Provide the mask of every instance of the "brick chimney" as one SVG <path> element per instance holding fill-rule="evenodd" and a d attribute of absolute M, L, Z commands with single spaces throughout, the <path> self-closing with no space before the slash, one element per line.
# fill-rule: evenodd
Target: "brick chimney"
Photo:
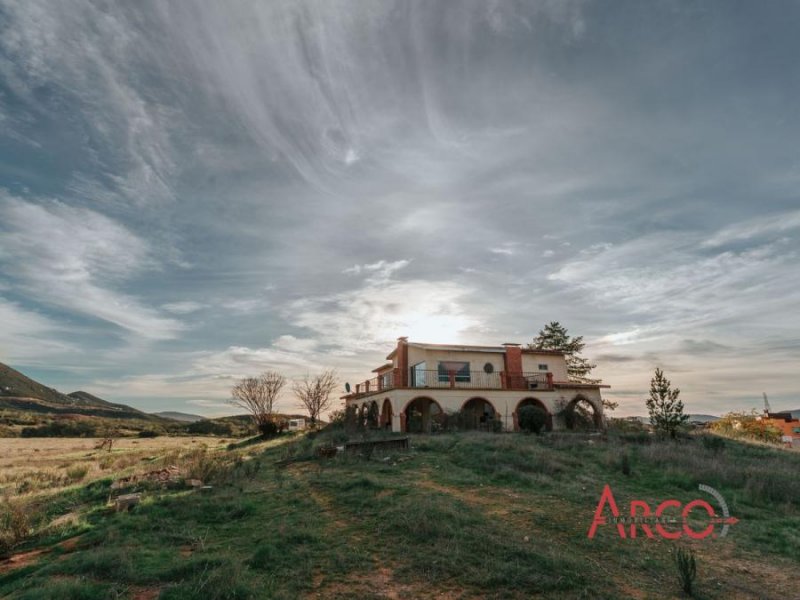
<path fill-rule="evenodd" d="M 504 358 L 505 387 L 508 389 L 524 389 L 522 361 L 522 350 L 520 344 L 510 343 L 503 343 L 505 349 Z"/>
<path fill-rule="evenodd" d="M 395 383 L 397 387 L 408 387 L 409 381 L 408 346 L 407 337 L 399 337 L 397 340 L 397 351 L 396 355 L 397 361 L 397 366 L 395 372 Z"/>

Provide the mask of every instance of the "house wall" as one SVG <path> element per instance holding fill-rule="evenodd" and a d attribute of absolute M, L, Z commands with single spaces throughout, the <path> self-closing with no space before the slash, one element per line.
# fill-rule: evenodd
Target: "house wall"
<path fill-rule="evenodd" d="M 558 382 L 565 382 L 569 380 L 567 370 L 566 361 L 564 356 L 549 354 L 538 354 L 532 353 L 525 351 L 522 355 L 523 372 L 539 372 L 544 373 L 549 372 L 553 373 L 554 380 Z M 548 364 L 548 371 L 539 371 L 538 364 Z"/>
<path fill-rule="evenodd" d="M 465 402 L 473 398 L 482 398 L 490 402 L 499 414 L 505 431 L 515 431 L 515 412 L 519 403 L 526 398 L 534 398 L 540 401 L 552 416 L 554 430 L 564 429 L 567 425 L 556 415 L 577 397 L 583 397 L 593 405 L 598 415 L 603 415 L 602 401 L 599 389 L 559 389 L 551 391 L 538 391 L 532 392 L 504 390 L 477 390 L 421 388 L 418 389 L 393 389 L 384 393 L 348 400 L 346 404 L 368 409 L 373 400 L 382 409 L 385 399 L 389 398 L 392 408 L 392 418 L 391 429 L 395 432 L 403 432 L 403 413 L 410 402 L 417 398 L 429 398 L 437 402 L 444 412 L 455 412 L 461 410 Z"/>
<path fill-rule="evenodd" d="M 409 347 L 409 368 L 425 360 L 427 370 L 437 370 L 439 361 L 447 361 L 470 362 L 470 371 L 483 372 L 485 363 L 491 363 L 495 373 L 500 373 L 504 368 L 503 353 L 458 351 L 429 350 Z"/>

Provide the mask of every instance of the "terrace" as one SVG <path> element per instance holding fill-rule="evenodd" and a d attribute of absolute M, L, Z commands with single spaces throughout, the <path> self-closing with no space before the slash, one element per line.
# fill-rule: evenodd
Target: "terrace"
<path fill-rule="evenodd" d="M 490 373 L 482 371 L 430 370 L 411 369 L 408 384 L 402 385 L 399 369 L 393 369 L 378 376 L 355 385 L 354 397 L 361 397 L 392 389 L 460 389 L 483 390 L 553 390 L 558 383 L 554 381 L 552 373 L 535 372 L 510 374 L 503 371 Z"/>

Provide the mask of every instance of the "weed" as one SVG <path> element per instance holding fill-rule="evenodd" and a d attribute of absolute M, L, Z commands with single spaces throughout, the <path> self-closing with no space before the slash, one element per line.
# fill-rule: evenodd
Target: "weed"
<path fill-rule="evenodd" d="M 697 574 L 697 570 L 695 555 L 693 549 L 686 549 L 679 547 L 673 556 L 682 590 L 688 595 L 692 597 Z"/>

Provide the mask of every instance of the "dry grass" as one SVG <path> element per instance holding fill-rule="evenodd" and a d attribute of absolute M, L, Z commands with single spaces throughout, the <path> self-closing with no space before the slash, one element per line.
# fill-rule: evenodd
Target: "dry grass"
<path fill-rule="evenodd" d="M 215 438 L 158 437 L 142 439 L 125 439 L 115 440 L 112 451 L 95 449 L 98 439 L 86 438 L 0 438 L 0 497 L 29 499 L 44 493 L 48 494 L 78 483 L 88 482 L 104 477 L 129 474 L 128 472 L 156 468 L 149 463 L 158 463 L 166 453 L 178 454 L 181 450 L 195 452 L 201 448 L 215 449 L 224 446 L 225 441 Z"/>

